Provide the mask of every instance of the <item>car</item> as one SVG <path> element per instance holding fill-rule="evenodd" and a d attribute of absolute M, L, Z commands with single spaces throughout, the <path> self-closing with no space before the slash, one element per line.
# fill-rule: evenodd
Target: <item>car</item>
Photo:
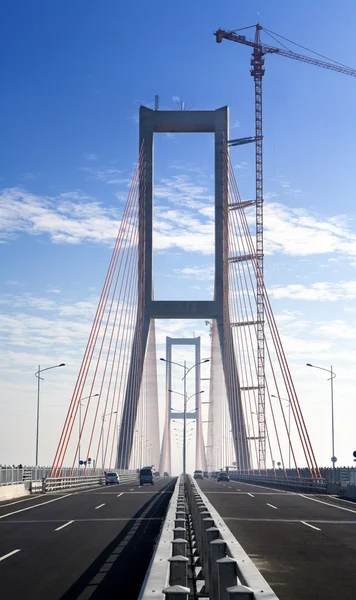
<path fill-rule="evenodd" d="M 203 479 L 203 471 L 201 470 L 195 470 L 193 475 L 194 479 Z"/>
<path fill-rule="evenodd" d="M 153 472 L 151 467 L 145 467 L 140 470 L 139 479 L 140 485 L 149 484 L 154 485 L 154 472 Z"/>
<path fill-rule="evenodd" d="M 119 484 L 119 475 L 115 472 L 106 472 L 105 475 L 105 485 L 108 485 Z"/>
<path fill-rule="evenodd" d="M 155 475 L 156 477 L 160 477 L 160 472 L 159 471 L 155 471 Z"/>
<path fill-rule="evenodd" d="M 220 472 L 217 478 L 217 481 L 230 481 L 230 477 L 229 477 L 228 473 L 224 472 Z"/>
<path fill-rule="evenodd" d="M 206 471 L 204 471 L 203 474 L 204 478 L 208 478 L 209 476 L 208 472 Z"/>
<path fill-rule="evenodd" d="M 164 477 L 169 477 L 169 473 L 165 471 L 164 473 Z"/>

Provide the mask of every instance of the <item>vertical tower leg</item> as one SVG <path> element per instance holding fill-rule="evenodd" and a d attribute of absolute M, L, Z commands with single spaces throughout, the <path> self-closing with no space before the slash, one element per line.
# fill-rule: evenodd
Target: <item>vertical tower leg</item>
<path fill-rule="evenodd" d="M 143 326 L 137 321 L 134 339 L 126 390 L 122 418 L 122 424 L 119 439 L 117 464 L 119 469 L 128 469 L 130 460 L 133 438 L 141 387 L 144 362 L 146 352 L 149 329 L 149 322 L 146 321 Z"/>

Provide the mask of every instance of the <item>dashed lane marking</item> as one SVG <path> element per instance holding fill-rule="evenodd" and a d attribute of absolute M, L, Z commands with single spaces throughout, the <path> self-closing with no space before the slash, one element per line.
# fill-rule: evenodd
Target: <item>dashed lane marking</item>
<path fill-rule="evenodd" d="M 95 506 L 95 510 L 99 509 L 104 506 L 105 506 L 105 503 L 104 503 L 102 504 L 101 504 L 96 507 Z"/>
<path fill-rule="evenodd" d="M 251 493 L 249 493 L 247 494 L 251 497 L 253 497 L 255 496 Z"/>
<path fill-rule="evenodd" d="M 0 562 L 5 560 L 11 556 L 21 551 L 21 549 L 16 549 L 11 552 L 7 554 L 2 556 L 1 558 L 0 556 Z"/>
<path fill-rule="evenodd" d="M 68 526 L 74 522 L 72 519 L 71 521 L 69 521 L 63 525 L 55 529 L 55 531 L 58 531 Z"/>
<path fill-rule="evenodd" d="M 268 506 L 274 509 L 277 509 L 277 507 L 271 504 L 267 503 L 266 502 L 267 506 Z"/>
<path fill-rule="evenodd" d="M 304 521 L 301 521 L 301 523 L 315 530 L 320 531 L 321 531 L 321 529 L 312 525 L 311 524 Z"/>
<path fill-rule="evenodd" d="M 121 493 L 116 496 L 119 497 L 123 495 L 123 492 L 121 492 Z"/>

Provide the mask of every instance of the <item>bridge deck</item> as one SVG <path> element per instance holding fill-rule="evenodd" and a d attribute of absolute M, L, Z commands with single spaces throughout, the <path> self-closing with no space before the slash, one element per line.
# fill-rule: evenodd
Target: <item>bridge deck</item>
<path fill-rule="evenodd" d="M 281 600 L 307 600 L 319 598 L 326 600 L 333 600 L 337 597 L 351 600 L 356 597 L 356 504 L 318 494 L 317 496 L 274 490 L 234 481 L 220 483 L 213 479 L 198 481 L 201 488 Z"/>
<path fill-rule="evenodd" d="M 115 598 L 136 599 L 140 590 L 175 482 L 172 478 L 160 478 L 154 486 L 139 487 L 138 481 L 77 493 L 50 494 L 16 502 L 5 502 L 0 504 L 0 566 L 1 598 L 35 598 L 39 600 L 54 600 Z M 1 559 L 19 548 L 20 552 Z"/>

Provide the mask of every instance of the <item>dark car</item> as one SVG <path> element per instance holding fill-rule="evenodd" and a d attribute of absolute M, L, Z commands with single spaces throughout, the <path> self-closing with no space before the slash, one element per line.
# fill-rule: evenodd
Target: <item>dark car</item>
<path fill-rule="evenodd" d="M 224 472 L 220 472 L 217 478 L 217 481 L 230 481 L 230 477 L 229 477 L 228 473 Z"/>
<path fill-rule="evenodd" d="M 140 485 L 149 484 L 154 485 L 154 474 L 151 468 L 147 467 L 140 469 L 139 479 L 140 483 Z"/>
<path fill-rule="evenodd" d="M 169 477 L 169 473 L 168 472 L 164 472 L 164 477 Z"/>

